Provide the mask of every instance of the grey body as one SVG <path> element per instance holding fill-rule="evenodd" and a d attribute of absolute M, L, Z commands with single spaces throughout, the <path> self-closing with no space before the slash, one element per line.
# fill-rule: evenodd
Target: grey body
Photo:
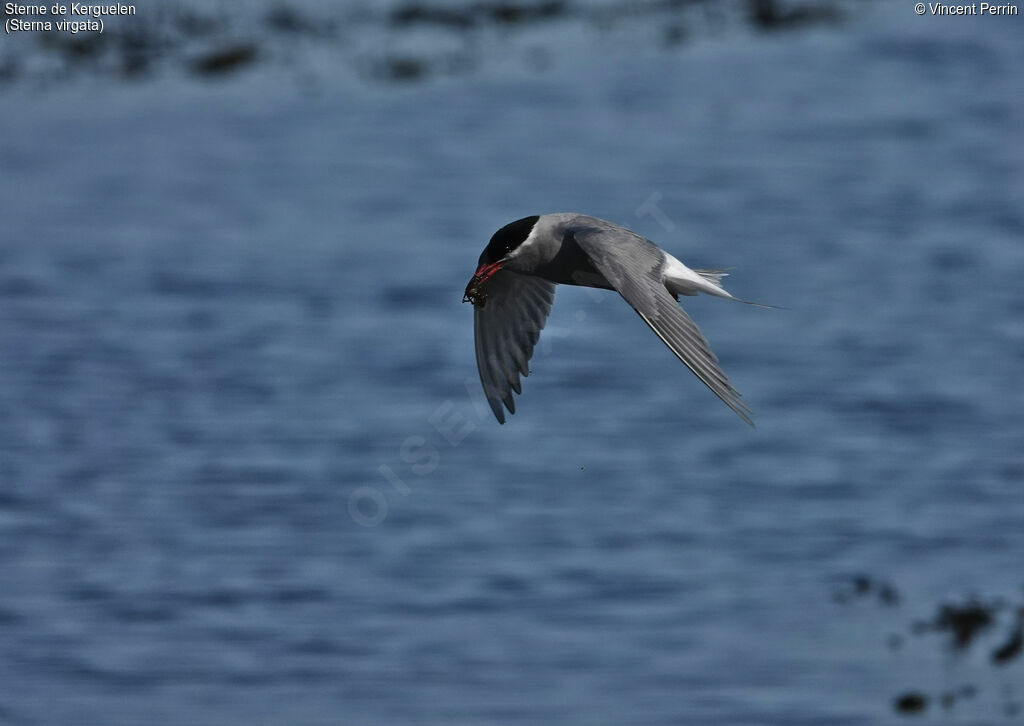
<path fill-rule="evenodd" d="M 478 285 L 486 294 L 485 302 L 475 304 L 474 317 L 476 356 L 485 395 L 498 421 L 505 423 L 503 405 L 512 413 L 516 412 L 512 392 L 521 393 L 521 378 L 529 373 L 528 363 L 553 303 L 555 283 L 617 290 L 682 362 L 747 423 L 753 425 L 748 408 L 726 376 L 700 330 L 678 305 L 677 296 L 704 293 L 736 300 L 720 286 L 721 271 L 692 270 L 647 239 L 613 223 L 585 215 L 564 213 L 539 216 L 524 240 L 513 247 L 500 259 L 500 268 Z M 481 267 L 495 243 L 494 238 L 481 259 Z"/>

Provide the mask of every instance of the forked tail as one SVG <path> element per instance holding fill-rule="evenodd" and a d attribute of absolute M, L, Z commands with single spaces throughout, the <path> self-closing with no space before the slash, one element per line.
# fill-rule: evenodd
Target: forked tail
<path fill-rule="evenodd" d="M 729 274 L 727 267 L 723 269 L 694 269 L 693 271 L 711 286 L 713 290 L 704 289 L 703 292 L 732 300 L 746 304 L 771 309 L 786 309 L 781 307 L 746 300 L 736 297 L 724 289 L 721 283 L 722 278 Z"/>

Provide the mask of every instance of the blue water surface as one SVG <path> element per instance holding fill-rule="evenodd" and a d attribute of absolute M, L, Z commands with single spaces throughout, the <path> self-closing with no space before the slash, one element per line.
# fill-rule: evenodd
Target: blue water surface
<path fill-rule="evenodd" d="M 885 645 L 943 599 L 975 593 L 1020 600 L 1024 583 L 1024 284 L 1024 27 L 1020 18 L 922 18 L 894 2 L 842 24 L 783 34 L 728 33 L 669 48 L 571 34 L 553 64 L 528 63 L 532 45 L 473 74 L 389 88 L 325 76 L 312 88 L 268 69 L 209 84 L 169 75 L 142 83 L 91 82 L 3 90 L 0 144 L 0 724 L 877 724 L 903 721 L 890 706 L 898 692 L 979 685 L 979 696 L 951 715 L 978 722 L 1004 721 L 1004 700 L 1020 697 L 1021 663 L 993 671 L 983 648 L 959 657 L 912 635 L 899 651 Z M 464 286 L 489 235 L 508 220 L 548 211 L 579 211 L 611 219 L 645 234 L 694 267 L 733 267 L 726 286 L 741 297 L 784 307 L 777 311 L 703 299 L 684 301 L 755 413 L 758 429 L 748 429 L 673 357 L 615 293 L 561 288 L 514 417 L 500 427 L 480 402 Z M 887 578 L 901 590 L 900 606 L 833 602 L 832 591 L 856 572 Z"/>

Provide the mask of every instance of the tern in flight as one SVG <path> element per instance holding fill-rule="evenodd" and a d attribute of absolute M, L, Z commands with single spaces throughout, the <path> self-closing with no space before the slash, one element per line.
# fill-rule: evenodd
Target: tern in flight
<path fill-rule="evenodd" d="M 644 237 L 615 224 L 593 217 L 570 212 L 525 217 L 498 229 L 480 256 L 476 271 L 466 289 L 463 301 L 474 304 L 474 327 L 477 364 L 487 401 L 500 424 L 505 422 L 505 408 L 515 413 L 513 393 L 521 394 L 521 377 L 529 374 L 528 364 L 551 308 L 557 283 L 616 290 L 674 353 L 715 394 L 752 427 L 751 411 L 724 373 L 700 330 L 678 304 L 678 295 L 692 296 L 703 293 L 744 303 L 721 287 L 722 270 L 692 269 Z"/>

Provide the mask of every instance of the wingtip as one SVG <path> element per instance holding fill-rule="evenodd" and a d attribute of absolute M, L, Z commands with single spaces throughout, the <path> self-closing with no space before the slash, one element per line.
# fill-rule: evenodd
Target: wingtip
<path fill-rule="evenodd" d="M 514 401 L 510 393 L 507 401 L 505 400 L 496 398 L 488 399 L 488 403 L 498 423 L 502 425 L 506 424 L 506 406 L 510 415 L 515 413 Z"/>
<path fill-rule="evenodd" d="M 488 398 L 488 403 L 498 423 L 503 425 L 505 422 L 505 414 L 500 402 L 495 399 Z"/>
<path fill-rule="evenodd" d="M 747 300 L 732 296 L 731 300 L 748 305 L 764 309 L 779 310 L 791 310 L 788 307 L 773 305 Z"/>
<path fill-rule="evenodd" d="M 719 396 L 741 419 L 751 427 L 756 429 L 757 427 L 752 417 L 754 412 L 741 400 L 731 401 Z"/>

